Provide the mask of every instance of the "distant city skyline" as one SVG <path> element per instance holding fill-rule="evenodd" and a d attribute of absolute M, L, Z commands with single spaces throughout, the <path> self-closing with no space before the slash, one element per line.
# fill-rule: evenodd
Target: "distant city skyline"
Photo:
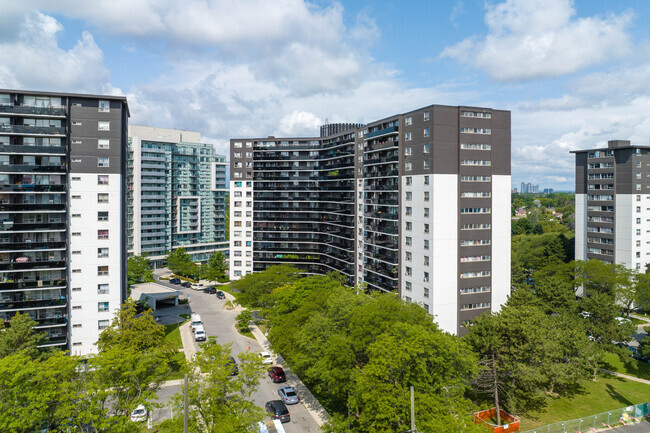
<path fill-rule="evenodd" d="M 604 146 L 609 139 L 626 139 L 635 144 L 647 143 L 650 136 L 650 90 L 644 85 L 650 77 L 650 29 L 643 25 L 650 17 L 650 3 L 554 0 L 460 0 L 453 2 L 409 2 L 408 6 L 384 0 L 373 2 L 356 0 L 307 2 L 299 0 L 228 2 L 220 0 L 140 0 L 135 2 L 29 0 L 3 3 L 0 16 L 0 48 L 8 60 L 0 64 L 0 87 L 128 96 L 133 124 L 200 131 L 205 142 L 214 143 L 218 154 L 225 154 L 231 137 L 286 136 L 315 136 L 325 121 L 363 123 L 434 101 L 443 104 L 496 107 L 512 111 L 512 188 L 527 180 L 558 190 L 574 190 L 574 163 L 569 151 Z"/>

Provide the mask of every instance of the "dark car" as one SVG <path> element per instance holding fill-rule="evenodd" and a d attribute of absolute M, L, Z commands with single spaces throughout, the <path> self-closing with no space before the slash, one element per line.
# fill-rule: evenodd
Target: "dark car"
<path fill-rule="evenodd" d="M 226 365 L 231 367 L 231 376 L 239 375 L 238 374 L 238 368 L 237 364 L 235 360 L 231 355 Z"/>
<path fill-rule="evenodd" d="M 266 403 L 265 408 L 266 410 L 273 419 L 279 419 L 283 423 L 290 422 L 290 415 L 288 410 L 285 404 L 280 400 L 273 400 Z"/>
<path fill-rule="evenodd" d="M 191 288 L 192 284 L 189 282 L 182 282 L 181 285 L 181 287 L 187 288 Z"/>
<path fill-rule="evenodd" d="M 268 370 L 268 374 L 271 379 L 272 379 L 273 383 L 279 383 L 286 382 L 286 376 L 282 368 L 277 366 L 273 366 L 275 367 L 270 367 Z"/>
<path fill-rule="evenodd" d="M 203 291 L 208 294 L 214 294 L 216 293 L 216 289 L 213 287 L 206 287 Z"/>
<path fill-rule="evenodd" d="M 181 280 L 178 278 L 171 278 L 169 281 L 169 283 L 177 285 L 177 284 L 181 284 Z"/>
<path fill-rule="evenodd" d="M 224 292 L 220 291 L 216 291 L 216 295 L 218 299 L 224 299 L 226 298 Z"/>

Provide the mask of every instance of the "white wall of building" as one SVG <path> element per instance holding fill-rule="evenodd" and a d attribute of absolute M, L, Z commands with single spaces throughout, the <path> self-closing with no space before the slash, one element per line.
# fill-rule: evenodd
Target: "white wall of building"
<path fill-rule="evenodd" d="M 230 200 L 230 265 L 229 272 L 231 280 L 239 279 L 243 276 L 253 272 L 253 240 L 252 236 L 253 226 L 253 181 L 244 179 L 230 181 L 230 189 L 231 193 Z"/>
<path fill-rule="evenodd" d="M 133 203 L 132 207 L 133 211 L 132 219 L 133 229 L 133 249 L 129 252 L 135 255 L 141 255 L 142 246 L 141 225 L 142 214 L 141 211 L 141 192 L 142 188 L 141 179 L 141 163 L 142 159 L 141 154 L 141 138 L 134 136 L 131 143 L 133 154 L 132 168 L 133 176 L 132 184 L 127 186 L 133 194 Z"/>
<path fill-rule="evenodd" d="M 641 239 L 640 235 L 636 235 L 638 229 L 640 234 L 645 231 L 643 213 L 635 213 L 635 206 L 643 203 L 635 203 L 635 195 L 625 194 L 615 194 L 615 227 L 614 232 L 616 236 L 615 241 L 615 259 L 616 263 L 623 264 L 629 268 L 634 268 L 636 260 L 641 261 L 634 257 L 635 241 Z M 592 235 L 597 236 L 597 234 Z"/>
<path fill-rule="evenodd" d="M 576 194 L 575 195 L 575 260 L 586 260 L 586 243 L 587 213 L 587 194 Z"/>
<path fill-rule="evenodd" d="M 492 175 L 492 253 L 491 262 L 492 288 L 491 286 L 492 296 L 491 307 L 492 311 L 499 311 L 502 305 L 506 302 L 511 290 L 511 176 L 507 175 Z"/>
<path fill-rule="evenodd" d="M 111 321 L 115 310 L 119 308 L 121 296 L 121 274 L 127 270 L 121 268 L 121 236 L 124 229 L 121 224 L 122 207 L 121 192 L 121 176 L 117 174 L 109 174 L 109 185 L 98 185 L 98 177 L 97 173 L 89 174 L 72 173 L 70 184 L 70 269 L 71 353 L 75 355 L 84 355 L 97 352 L 95 345 L 101 331 L 99 327 L 101 321 Z M 98 203 L 98 193 L 108 193 L 108 203 Z M 98 221 L 98 211 L 108 212 L 108 221 Z M 108 275 L 102 276 L 98 275 L 98 266 L 108 266 Z M 108 239 L 98 239 L 98 230 L 109 230 Z M 108 248 L 108 257 L 99 257 L 98 248 Z M 99 284 L 108 284 L 108 293 L 98 293 Z M 99 311 L 99 302 L 108 302 L 108 311 Z"/>

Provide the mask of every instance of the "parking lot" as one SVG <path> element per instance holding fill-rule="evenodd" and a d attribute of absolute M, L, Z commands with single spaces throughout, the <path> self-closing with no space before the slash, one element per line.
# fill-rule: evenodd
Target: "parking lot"
<path fill-rule="evenodd" d="M 231 353 L 236 358 L 238 354 L 249 350 L 258 352 L 264 350 L 257 341 L 240 335 L 235 328 L 235 319 L 239 312 L 222 309 L 225 300 L 218 300 L 215 294 L 208 294 L 171 284 L 161 279 L 160 284 L 180 290 L 190 298 L 190 307 L 185 313 L 200 313 L 208 337 L 215 336 L 220 344 L 232 343 Z M 287 385 L 294 386 L 301 400 L 305 394 L 304 387 L 292 373 L 287 371 L 287 383 L 274 384 L 266 373 L 260 383 L 259 387 L 252 400 L 262 409 L 267 401 L 279 399 L 277 391 L 280 386 Z M 302 403 L 288 406 L 292 421 L 283 424 L 287 433 L 308 433 L 321 431 L 317 423 Z M 166 386 L 159 394 L 160 402 L 166 405 L 170 397 L 175 393 L 180 391 L 180 385 Z M 169 417 L 169 407 L 155 410 L 153 415 L 155 421 Z M 166 315 L 165 310 L 160 310 L 156 315 Z M 170 314 L 177 314 L 177 312 L 169 310 Z"/>

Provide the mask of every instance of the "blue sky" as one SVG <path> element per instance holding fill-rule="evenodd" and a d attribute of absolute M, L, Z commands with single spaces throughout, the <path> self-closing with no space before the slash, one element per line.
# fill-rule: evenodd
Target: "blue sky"
<path fill-rule="evenodd" d="M 650 143 L 650 30 L 650 1 L 615 2 L 594 0 L 382 1 L 221 0 L 25 0 L 0 2 L 0 87 L 119 94 L 127 94 L 134 124 L 197 130 L 223 154 L 230 137 L 281 135 L 314 135 L 323 121 L 364 122 L 431 104 L 482 105 L 512 111 L 512 178 L 514 188 L 523 180 L 566 191 L 574 188 L 573 156 L 568 151 L 605 145 L 608 139 L 628 139 L 638 144 Z"/>

